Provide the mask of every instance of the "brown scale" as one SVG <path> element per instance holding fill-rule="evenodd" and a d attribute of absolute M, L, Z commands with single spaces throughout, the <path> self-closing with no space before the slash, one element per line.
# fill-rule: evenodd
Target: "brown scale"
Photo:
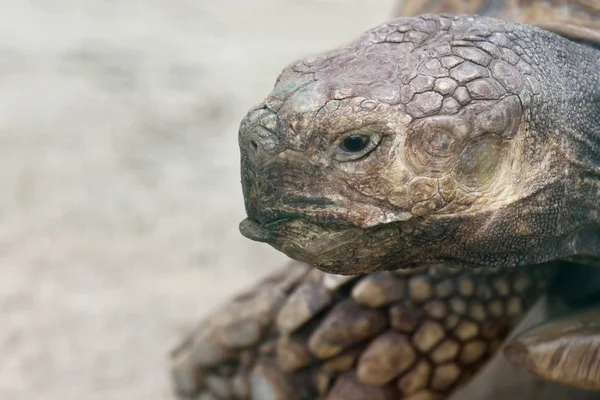
<path fill-rule="evenodd" d="M 172 355 L 172 374 L 175 390 L 180 399 L 225 400 L 233 399 L 278 400 L 380 400 L 404 399 L 417 400 L 437 400 L 445 398 L 458 386 L 467 382 L 496 350 L 506 335 L 545 288 L 545 283 L 553 271 L 547 266 L 534 266 L 517 270 L 461 270 L 436 266 L 407 271 L 377 272 L 357 277 L 340 277 L 323 273 L 296 262 L 291 267 L 268 278 L 205 320 L 200 326 Z"/>
<path fill-rule="evenodd" d="M 567 36 L 574 36 L 585 40 L 596 41 L 600 38 L 600 3 L 596 0 L 468 0 L 403 0 L 398 2 L 397 9 L 394 15 L 403 17 L 424 14 L 477 14 L 512 21 L 534 25 Z"/>

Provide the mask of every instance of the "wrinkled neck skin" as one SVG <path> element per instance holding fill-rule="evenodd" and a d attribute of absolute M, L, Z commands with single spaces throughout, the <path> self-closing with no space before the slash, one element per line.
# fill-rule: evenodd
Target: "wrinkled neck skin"
<path fill-rule="evenodd" d="M 366 273 L 378 270 L 393 270 L 440 263 L 467 268 L 490 267 L 512 267 L 542 263 L 558 259 L 575 259 L 579 262 L 596 263 L 600 260 L 600 227 L 598 205 L 589 200 L 598 197 L 598 181 L 590 182 L 584 177 L 572 178 L 561 181 L 557 181 L 532 195 L 508 206 L 496 209 L 464 214 L 416 217 L 406 221 L 377 225 L 371 228 L 352 227 L 298 219 L 274 227 L 276 233 L 265 241 L 292 258 L 306 262 L 328 272 L 342 275 Z M 566 197 L 567 193 L 578 192 L 572 197 Z"/>
<path fill-rule="evenodd" d="M 344 48 L 296 63 L 285 69 L 269 97 L 249 112 L 240 127 L 242 185 L 248 217 L 240 226 L 243 235 L 267 243 L 291 257 L 332 273 L 351 274 L 445 262 L 464 267 L 510 267 L 570 258 L 600 259 L 600 51 L 535 28 L 482 17 L 425 16 L 417 18 L 402 18 L 376 28 Z M 348 137 L 367 137 L 365 149 L 351 153 L 344 146 Z"/>

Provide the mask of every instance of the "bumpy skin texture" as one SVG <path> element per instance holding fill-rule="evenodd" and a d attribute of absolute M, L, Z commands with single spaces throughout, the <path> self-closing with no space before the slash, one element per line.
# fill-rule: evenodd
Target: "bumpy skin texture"
<path fill-rule="evenodd" d="M 600 143 L 600 51 L 533 27 L 481 17 L 428 16 L 404 18 L 379 26 L 344 48 L 293 64 L 284 70 L 268 98 L 248 113 L 241 125 L 239 138 L 242 157 L 242 179 L 248 217 L 240 226 L 243 235 L 268 243 L 295 259 L 308 262 L 328 272 L 350 274 L 443 262 L 466 266 L 511 266 L 533 264 L 574 256 L 598 257 L 600 253 L 599 213 Z M 365 154 L 340 153 L 340 143 L 351 134 L 370 138 Z"/>
<path fill-rule="evenodd" d="M 496 350 L 506 335 L 546 286 L 555 267 L 543 265 L 514 270 L 461 270 L 438 266 L 426 267 L 410 271 L 378 272 L 358 277 L 329 275 L 301 264 L 294 265 L 268 278 L 245 294 L 239 296 L 201 324 L 200 328 L 173 353 L 172 375 L 176 391 L 181 399 L 326 400 L 394 400 L 399 399 L 440 400 L 471 377 Z"/>

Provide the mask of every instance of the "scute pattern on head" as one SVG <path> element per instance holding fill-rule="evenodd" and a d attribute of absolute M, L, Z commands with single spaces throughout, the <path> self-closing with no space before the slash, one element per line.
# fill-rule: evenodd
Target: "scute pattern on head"
<path fill-rule="evenodd" d="M 268 243 L 296 259 L 335 273 L 355 273 L 448 260 L 472 266 L 500 265 L 509 266 L 545 262 L 556 258 L 600 251 L 600 244 L 582 247 L 580 236 L 589 236 L 590 221 L 597 221 L 597 206 L 584 199 L 594 197 L 598 184 L 593 179 L 582 181 L 582 176 L 599 168 L 600 139 L 595 135 L 599 76 L 595 51 L 536 28 L 482 17 L 425 15 L 418 18 L 400 18 L 369 31 L 356 41 L 336 51 L 294 63 L 283 71 L 271 96 L 249 113 L 241 124 L 242 178 L 248 217 L 240 227 L 245 236 Z M 343 144 L 349 137 L 364 145 L 349 153 Z M 574 77 L 584 75 L 591 86 Z"/>
<path fill-rule="evenodd" d="M 289 129 L 284 141 L 294 140 L 303 135 L 317 137 L 316 132 L 345 131 L 349 107 L 358 124 L 376 123 L 384 114 L 391 129 L 406 129 L 405 143 L 390 143 L 389 151 L 406 164 L 394 162 L 387 167 L 396 169 L 382 186 L 414 185 L 413 181 L 435 178 L 454 180 L 462 192 L 472 193 L 463 197 L 462 208 L 477 200 L 486 184 L 505 167 L 495 163 L 482 171 L 473 159 L 493 155 L 503 160 L 507 151 L 515 151 L 509 142 L 501 141 L 477 140 L 483 136 L 497 135 L 504 139 L 512 139 L 521 125 L 523 109 L 528 107 L 539 86 L 531 66 L 520 56 L 512 57 L 514 44 L 509 33 L 495 32 L 482 28 L 483 24 L 472 24 L 475 19 L 423 16 L 422 18 L 393 21 L 369 32 L 351 47 L 314 60 L 300 62 L 289 67 L 295 73 L 310 74 L 314 77 L 311 83 L 291 95 L 290 101 L 274 111 L 287 116 L 286 111 L 293 110 Z M 459 211 L 439 196 L 432 200 L 436 192 L 425 198 L 413 196 L 410 190 L 404 202 L 399 201 L 399 191 L 387 191 L 389 199 L 383 199 L 417 216 L 427 215 L 439 210 L 447 215 Z M 465 148 L 473 141 L 478 141 L 480 152 Z M 394 114 L 403 118 L 395 127 L 392 120 Z M 285 79 L 296 79 L 296 74 L 284 72 Z M 452 172 L 468 163 L 458 175 Z M 306 111 L 319 108 L 319 112 L 312 114 Z M 493 30 L 494 22 L 485 21 Z M 310 98 L 310 108 L 303 102 Z M 393 179 L 399 174 L 401 181 Z M 405 153 L 399 149 L 406 146 Z M 304 138 L 305 145 L 310 139 Z"/>

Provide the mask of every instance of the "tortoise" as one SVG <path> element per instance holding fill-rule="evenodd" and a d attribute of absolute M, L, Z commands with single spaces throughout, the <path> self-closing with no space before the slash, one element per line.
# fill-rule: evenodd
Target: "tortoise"
<path fill-rule="evenodd" d="M 247 217 L 239 226 L 244 236 L 273 246 L 298 261 L 240 295 L 201 324 L 172 354 L 172 376 L 180 398 L 218 399 L 437 400 L 445 398 L 478 373 L 540 296 L 547 295 L 551 318 L 507 341 L 503 353 L 512 363 L 546 380 L 589 391 L 600 391 L 600 310 L 596 305 L 600 289 L 600 165 L 600 4 L 595 0 L 564 1 L 498 0 L 463 2 L 406 1 L 397 9 L 404 16 L 374 28 L 344 47 L 290 64 L 281 74 L 268 98 L 250 110 L 240 125 L 241 174 Z"/>

